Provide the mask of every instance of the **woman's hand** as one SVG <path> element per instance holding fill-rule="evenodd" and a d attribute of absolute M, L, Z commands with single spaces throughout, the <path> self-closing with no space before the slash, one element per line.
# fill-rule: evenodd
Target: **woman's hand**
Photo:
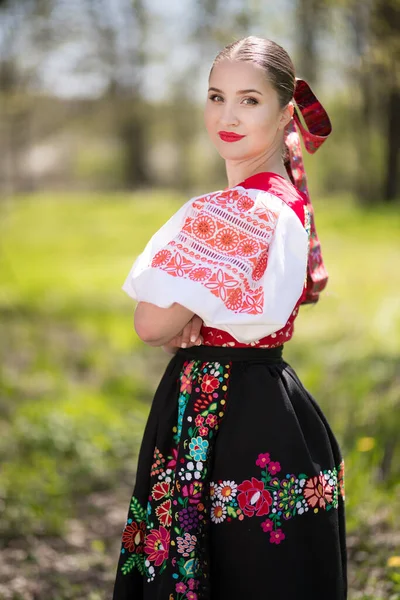
<path fill-rule="evenodd" d="M 194 315 L 181 332 L 167 343 L 162 346 L 165 351 L 170 354 L 175 354 L 178 348 L 184 348 L 201 345 L 203 341 L 200 331 L 203 324 L 202 320 L 198 315 Z"/>

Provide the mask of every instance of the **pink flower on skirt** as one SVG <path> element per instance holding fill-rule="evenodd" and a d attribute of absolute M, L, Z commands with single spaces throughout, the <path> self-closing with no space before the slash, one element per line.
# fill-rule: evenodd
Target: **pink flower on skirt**
<path fill-rule="evenodd" d="M 270 542 L 273 543 L 278 544 L 285 539 L 285 535 L 280 528 L 275 531 L 271 531 L 270 534 Z"/>
<path fill-rule="evenodd" d="M 262 453 L 264 454 L 259 454 L 257 459 L 256 461 L 256 465 L 261 467 L 264 468 L 270 461 L 270 454 L 268 453 Z"/>
<path fill-rule="evenodd" d="M 273 530 L 273 522 L 269 519 L 268 519 L 261 523 L 261 528 L 262 528 L 264 532 L 269 532 Z"/>
<path fill-rule="evenodd" d="M 268 470 L 270 474 L 274 475 L 278 472 L 281 471 L 281 467 L 279 462 L 277 461 L 275 462 L 271 461 L 268 466 Z"/>
<path fill-rule="evenodd" d="M 145 553 L 148 554 L 148 560 L 155 563 L 156 566 L 160 566 L 164 560 L 168 558 L 168 554 L 170 539 L 170 535 L 169 531 L 162 526 L 158 529 L 160 530 L 152 529 L 150 534 L 147 535 L 146 540 Z"/>

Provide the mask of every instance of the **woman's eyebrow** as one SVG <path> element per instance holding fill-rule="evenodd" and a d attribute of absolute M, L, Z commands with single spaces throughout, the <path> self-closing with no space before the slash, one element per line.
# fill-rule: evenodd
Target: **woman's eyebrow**
<path fill-rule="evenodd" d="M 237 91 L 237 95 L 248 93 L 256 93 L 260 95 L 264 95 L 259 91 L 254 89 L 244 89 L 246 90 L 241 90 Z M 222 90 L 218 89 L 219 88 L 210 87 L 208 91 L 214 91 L 219 93 L 223 93 Z"/>

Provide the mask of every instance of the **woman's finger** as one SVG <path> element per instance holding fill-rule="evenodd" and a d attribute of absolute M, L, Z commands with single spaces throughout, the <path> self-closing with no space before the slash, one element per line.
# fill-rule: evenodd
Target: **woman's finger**
<path fill-rule="evenodd" d="M 194 315 L 190 322 L 191 325 L 190 340 L 192 343 L 198 345 L 197 343 L 200 337 L 200 333 L 203 322 L 201 318 L 197 315 Z"/>
<path fill-rule="evenodd" d="M 189 321 L 189 322 L 184 328 L 181 335 L 181 340 L 180 347 L 185 348 L 190 344 L 191 328 L 191 321 Z"/>

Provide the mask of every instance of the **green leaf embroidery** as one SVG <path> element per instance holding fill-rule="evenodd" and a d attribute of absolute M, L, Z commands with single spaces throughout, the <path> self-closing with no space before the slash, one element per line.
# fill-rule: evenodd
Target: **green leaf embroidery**
<path fill-rule="evenodd" d="M 228 505 L 227 508 L 227 514 L 231 516 L 236 518 L 237 516 L 236 510 L 232 507 Z"/>
<path fill-rule="evenodd" d="M 139 522 L 144 521 L 146 518 L 146 513 L 145 509 L 141 506 L 138 500 L 133 496 L 131 500 L 130 508 L 133 515 L 135 519 Z"/>
<path fill-rule="evenodd" d="M 131 555 L 126 561 L 123 565 L 121 569 L 124 575 L 130 572 L 134 567 L 136 562 L 135 557 L 136 559 L 136 555 Z"/>
<path fill-rule="evenodd" d="M 145 568 L 144 564 L 145 558 L 143 553 L 136 555 L 136 565 L 141 575 L 144 575 L 145 573 Z"/>
<path fill-rule="evenodd" d="M 308 476 L 305 474 L 302 473 L 298 475 L 298 478 L 299 480 L 304 479 L 308 479 Z"/>

